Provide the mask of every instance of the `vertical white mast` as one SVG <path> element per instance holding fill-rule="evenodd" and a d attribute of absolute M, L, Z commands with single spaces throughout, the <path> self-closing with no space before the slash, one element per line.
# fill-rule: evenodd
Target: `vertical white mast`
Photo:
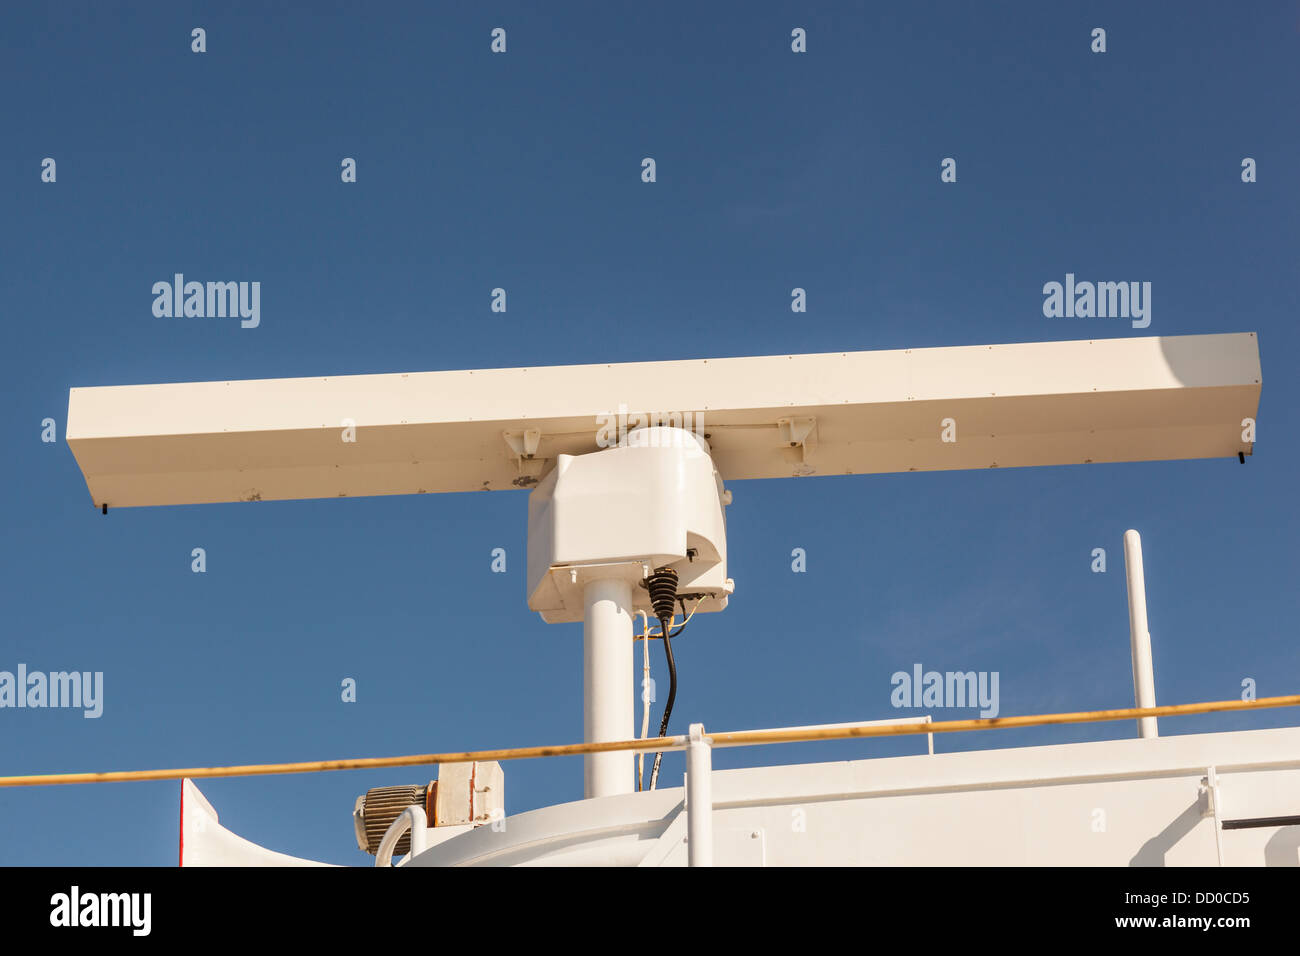
<path fill-rule="evenodd" d="M 1132 666 L 1135 701 L 1137 707 L 1156 707 L 1150 634 L 1148 628 L 1144 572 L 1140 537 L 1137 531 L 1131 529 L 1125 532 L 1124 541 L 1128 594 Z M 1153 717 L 1138 718 L 1139 736 L 1143 738 L 1158 737 L 1157 719 Z"/>
<path fill-rule="evenodd" d="M 589 582 L 584 588 L 584 737 L 587 742 L 627 740 L 634 738 L 632 669 L 633 661 L 633 633 L 631 584 L 628 580 L 605 579 Z M 634 792 L 634 754 L 630 751 L 584 755 L 584 793 L 587 798 Z"/>

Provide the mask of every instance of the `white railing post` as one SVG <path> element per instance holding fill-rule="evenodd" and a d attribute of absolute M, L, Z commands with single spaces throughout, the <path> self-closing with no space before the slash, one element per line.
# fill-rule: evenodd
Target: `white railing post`
<path fill-rule="evenodd" d="M 1137 531 L 1129 529 L 1124 533 L 1124 544 L 1128 592 L 1131 650 L 1135 706 L 1141 708 L 1156 707 L 1150 634 L 1148 628 L 1144 572 L 1140 537 Z M 1158 738 L 1158 726 L 1156 717 L 1143 717 L 1138 719 L 1139 736 L 1143 738 Z"/>
<path fill-rule="evenodd" d="M 713 853 L 711 775 L 711 741 L 704 736 L 704 728 L 702 722 L 689 725 L 689 742 L 687 748 L 687 794 L 688 866 L 711 867 L 713 863 Z"/>

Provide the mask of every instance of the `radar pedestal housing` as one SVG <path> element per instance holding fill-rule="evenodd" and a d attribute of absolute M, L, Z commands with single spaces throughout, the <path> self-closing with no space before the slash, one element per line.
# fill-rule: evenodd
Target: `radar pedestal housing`
<path fill-rule="evenodd" d="M 632 611 L 643 610 L 654 619 L 649 592 L 638 585 L 657 568 L 672 567 L 678 574 L 678 594 L 687 598 L 688 609 L 699 603 L 699 612 L 723 610 L 735 585 L 726 575 L 725 503 L 731 499 L 713 462 L 707 441 L 701 435 L 679 428 L 657 426 L 632 430 L 620 445 L 585 455 L 559 455 L 555 467 L 531 493 L 529 504 L 528 553 L 528 605 L 550 624 L 584 620 L 586 585 L 595 580 L 624 580 L 632 584 Z"/>

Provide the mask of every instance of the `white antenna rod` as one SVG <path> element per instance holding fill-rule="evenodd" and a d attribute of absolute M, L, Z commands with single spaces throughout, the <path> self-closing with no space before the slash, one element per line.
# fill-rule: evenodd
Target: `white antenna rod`
<path fill-rule="evenodd" d="M 1148 628 L 1144 572 L 1140 536 L 1136 530 L 1125 531 L 1124 540 L 1129 611 L 1132 667 L 1135 701 L 1137 707 L 1156 707 L 1150 634 Z M 1138 718 L 1139 737 L 1144 738 L 1158 738 L 1157 718 L 1153 717 Z"/>

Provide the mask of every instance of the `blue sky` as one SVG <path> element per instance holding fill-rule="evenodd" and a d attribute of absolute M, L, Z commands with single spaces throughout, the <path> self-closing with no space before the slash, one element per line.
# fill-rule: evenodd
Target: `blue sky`
<path fill-rule="evenodd" d="M 604 4 L 6 4 L 0 14 L 0 89 L 4 89 L 0 246 L 7 465 L 0 474 L 5 616 L 0 669 L 104 671 L 104 712 L 0 710 L 0 774 L 272 762 L 569 742 L 581 738 L 581 627 L 543 625 L 524 598 L 525 492 L 96 511 L 63 436 L 69 387 L 1251 331 L 1259 333 L 1264 379 L 1257 452 L 1245 467 L 1229 460 L 742 482 L 728 513 L 733 602 L 726 612 L 698 618 L 676 646 L 681 678 L 673 730 L 697 720 L 716 730 L 893 717 L 890 675 L 920 662 L 928 669 L 998 671 L 1003 715 L 1127 706 L 1132 702 L 1121 534 L 1134 526 L 1144 537 L 1158 701 L 1233 699 L 1252 677 L 1261 696 L 1298 692 L 1297 432 L 1297 129 L 1290 107 L 1300 79 L 1300 10 L 1295 3 L 1223 4 Z M 0 789 L 0 864 L 175 864 L 179 783 Z M 352 837 L 351 802 L 368 787 L 428 780 L 423 768 L 200 782 L 227 827 L 272 849 L 338 863 L 367 864 Z M 1152 282 L 1152 326 L 1139 332 L 1120 319 L 1045 319 L 1041 287 L 1065 276 Z M 174 275 L 262 282 L 262 323 L 153 317 L 151 287 Z M 507 763 L 508 813 L 582 797 L 580 759 Z M 718 751 L 719 768 L 920 752 L 916 739 Z M 939 751 L 1132 736 L 1127 723 L 938 737 Z M 1293 711 L 1164 720 L 1163 733 L 1291 725 Z M 508 289 L 508 313 L 488 310 L 493 287 Z M 357 159 L 358 182 L 339 182 L 342 157 Z M 664 781 L 680 781 L 681 755 L 665 756 Z M 1108 573 L 1089 571 L 1094 547 L 1108 549 Z M 958 160 L 958 182 L 940 183 L 942 158 Z M 790 313 L 794 286 L 807 289 L 808 313 Z M 1258 161 L 1258 183 L 1241 183 L 1242 157 Z M 207 53 L 190 52 L 191 28 L 207 29 Z M 790 52 L 792 28 L 807 29 L 808 53 Z M 340 702 L 342 678 L 358 680 L 358 702 Z M 507 53 L 492 55 L 489 32 L 507 29 Z M 43 418 L 58 421 L 58 444 L 40 442 Z M 1107 29 L 1107 53 L 1090 52 L 1090 30 Z M 657 159 L 657 183 L 640 182 L 644 156 Z M 192 548 L 207 550 L 207 573 L 190 572 Z M 495 547 L 507 549 L 508 573 L 490 573 Z M 41 183 L 42 158 L 57 160 L 57 182 Z M 807 573 L 791 573 L 794 547 L 807 550 Z"/>

